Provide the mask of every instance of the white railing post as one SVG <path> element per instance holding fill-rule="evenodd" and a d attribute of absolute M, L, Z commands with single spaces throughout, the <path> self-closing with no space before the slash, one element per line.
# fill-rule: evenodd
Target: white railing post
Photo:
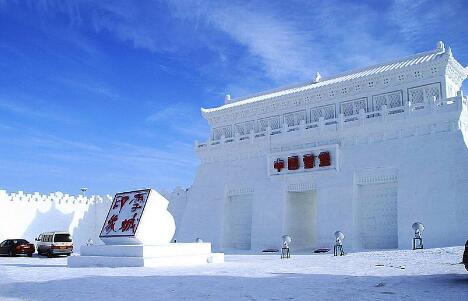
<path fill-rule="evenodd" d="M 410 101 L 408 101 L 407 106 L 405 109 L 406 109 L 406 114 L 407 118 L 409 118 L 411 114 L 412 106 L 412 102 Z"/>
<path fill-rule="evenodd" d="M 340 129 L 344 127 L 344 115 L 343 113 L 339 113 L 338 118 L 338 125 Z"/>
<path fill-rule="evenodd" d="M 431 102 L 429 106 L 432 112 L 435 112 L 437 108 L 437 100 L 436 96 L 433 96 L 432 102 Z"/>
<path fill-rule="evenodd" d="M 366 113 L 364 109 L 362 107 L 359 111 L 359 117 L 358 117 L 360 121 L 361 125 L 364 125 L 366 117 Z"/>
<path fill-rule="evenodd" d="M 381 115 L 383 120 L 386 120 L 387 118 L 388 112 L 387 105 L 382 105 L 381 110 Z"/>
<path fill-rule="evenodd" d="M 305 130 L 305 120 L 301 120 L 299 124 L 299 130 L 301 131 Z"/>
<path fill-rule="evenodd" d="M 322 115 L 320 118 L 319 116 L 318 128 L 319 126 L 319 131 L 322 132 L 325 124 L 324 122 L 324 118 Z"/>

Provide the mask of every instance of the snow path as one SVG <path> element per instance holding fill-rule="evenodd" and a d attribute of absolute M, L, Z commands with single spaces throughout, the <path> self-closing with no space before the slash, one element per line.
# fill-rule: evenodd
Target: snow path
<path fill-rule="evenodd" d="M 462 247 L 447 248 L 412 251 L 406 250 L 380 251 L 352 253 L 342 257 L 334 257 L 330 254 L 312 255 L 293 255 L 291 259 L 281 260 L 278 255 L 226 255 L 226 263 L 186 267 L 135 268 L 66 268 L 66 258 L 19 257 L 15 258 L 0 257 L 0 300 L 153 300 L 369 300 L 394 300 L 398 299 L 413 300 L 468 300 L 468 273 L 460 263 L 463 251 Z"/>

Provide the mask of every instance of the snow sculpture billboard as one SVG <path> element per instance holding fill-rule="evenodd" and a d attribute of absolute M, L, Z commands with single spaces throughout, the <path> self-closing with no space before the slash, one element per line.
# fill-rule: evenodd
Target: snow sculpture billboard
<path fill-rule="evenodd" d="M 107 244 L 166 244 L 170 242 L 175 231 L 175 225 L 173 217 L 167 210 L 168 202 L 162 195 L 151 189 L 133 191 L 117 193 L 114 197 L 100 234 L 101 240 Z"/>

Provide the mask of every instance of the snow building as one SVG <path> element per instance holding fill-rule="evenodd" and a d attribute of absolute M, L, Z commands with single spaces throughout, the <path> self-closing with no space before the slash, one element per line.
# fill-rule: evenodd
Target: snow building
<path fill-rule="evenodd" d="M 450 49 L 438 42 L 436 49 L 386 63 L 322 79 L 319 73 L 312 82 L 239 99 L 226 98 L 220 107 L 200 110 L 212 129 L 208 141 L 194 145 L 200 162 L 192 187 L 188 192 L 182 222 L 178 224 L 177 241 L 193 241 L 197 237 L 210 241 L 217 250 L 243 249 L 259 250 L 281 246 L 281 236 L 286 233 L 292 237 L 291 247 L 297 251 L 333 246 L 335 230 L 345 232 L 345 249 L 370 249 L 411 248 L 412 224 L 418 220 L 425 225 L 424 239 L 425 247 L 460 245 L 468 238 L 468 99 L 461 91 L 461 86 L 468 74 L 468 70 L 455 60 Z"/>

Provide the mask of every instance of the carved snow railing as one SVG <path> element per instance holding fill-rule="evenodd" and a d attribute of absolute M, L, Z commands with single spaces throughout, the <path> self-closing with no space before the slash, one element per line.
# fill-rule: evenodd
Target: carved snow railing
<path fill-rule="evenodd" d="M 468 98 L 464 97 L 460 91 L 457 96 L 443 99 L 435 99 L 425 102 L 416 104 L 408 103 L 404 106 L 389 108 L 384 104 L 380 110 L 366 112 L 362 109 L 356 114 L 346 116 L 340 114 L 335 118 L 325 120 L 322 116 L 318 121 L 312 122 L 306 122 L 303 120 L 297 125 L 288 126 L 285 122 L 280 128 L 272 130 L 269 126 L 263 132 L 251 132 L 245 135 L 236 135 L 227 139 L 223 136 L 218 140 L 214 141 L 210 140 L 205 143 L 201 143 L 195 142 L 195 148 L 200 149 L 211 147 L 215 147 L 222 144 L 243 143 L 249 142 L 253 143 L 255 139 L 262 139 L 273 135 L 298 134 L 314 130 L 323 131 L 335 131 L 345 128 L 363 126 L 377 122 L 386 122 L 386 120 L 409 119 L 414 117 L 446 112 L 454 112 L 461 111 L 463 106 L 468 107 Z"/>

